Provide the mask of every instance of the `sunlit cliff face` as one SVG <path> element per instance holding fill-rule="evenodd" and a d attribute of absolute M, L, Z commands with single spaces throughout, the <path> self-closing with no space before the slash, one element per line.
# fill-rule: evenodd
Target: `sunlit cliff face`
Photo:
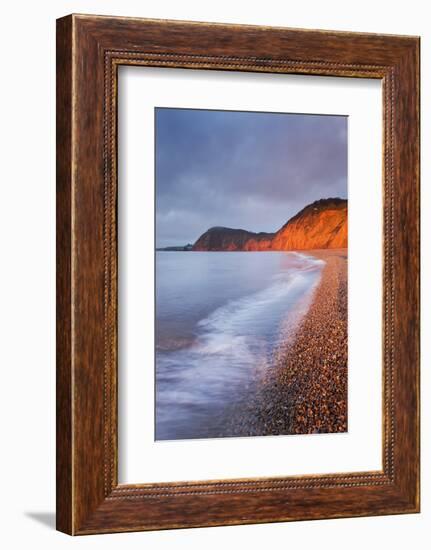
<path fill-rule="evenodd" d="M 219 227 L 212 228 L 203 234 L 193 246 L 193 250 L 200 251 L 264 251 L 273 250 L 277 251 L 346 248 L 348 239 L 348 215 L 347 200 L 337 198 L 333 199 L 322 199 L 307 206 L 292 218 L 279 230 L 275 233 L 254 233 L 239 229 L 234 229 Z"/>

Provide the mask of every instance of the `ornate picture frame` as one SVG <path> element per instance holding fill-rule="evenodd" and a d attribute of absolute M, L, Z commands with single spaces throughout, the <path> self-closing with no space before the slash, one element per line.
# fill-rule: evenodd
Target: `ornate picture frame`
<path fill-rule="evenodd" d="M 71 15 L 57 20 L 57 530 L 74 535 L 97 533 L 407 513 L 419 512 L 419 37 L 400 36 L 80 15 Z M 252 479 L 219 479 L 207 481 L 167 482 L 127 485 L 118 483 L 117 230 L 117 74 L 120 65 L 226 71 L 291 74 L 380 79 L 383 85 L 383 336 L 383 413 L 382 470 Z"/>

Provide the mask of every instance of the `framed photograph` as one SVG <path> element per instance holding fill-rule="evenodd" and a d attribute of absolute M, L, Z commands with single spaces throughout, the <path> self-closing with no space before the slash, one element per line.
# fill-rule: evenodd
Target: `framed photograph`
<path fill-rule="evenodd" d="M 99 533 L 419 512 L 419 37 L 77 15 L 57 20 L 57 529 L 72 535 Z"/>

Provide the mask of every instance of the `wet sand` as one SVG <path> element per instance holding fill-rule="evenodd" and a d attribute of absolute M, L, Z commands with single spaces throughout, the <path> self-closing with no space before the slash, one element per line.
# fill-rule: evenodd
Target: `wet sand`
<path fill-rule="evenodd" d="M 293 337 L 278 351 L 274 366 L 261 382 L 259 391 L 234 411 L 228 423 L 228 435 L 268 435 L 347 432 L 347 249 L 312 251 L 306 252 L 325 261 L 320 282 L 314 293 L 313 298 L 308 310 L 300 322 Z"/>

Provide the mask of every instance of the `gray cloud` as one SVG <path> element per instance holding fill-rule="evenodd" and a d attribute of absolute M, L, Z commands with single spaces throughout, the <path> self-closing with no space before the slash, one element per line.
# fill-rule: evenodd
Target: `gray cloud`
<path fill-rule="evenodd" d="M 337 116 L 280 114 L 157 108 L 156 113 L 156 226 L 157 246 L 177 245 L 195 241 L 205 230 L 214 225 L 238 227 L 255 231 L 275 231 L 300 209 L 315 200 L 332 196 L 347 197 L 347 117 Z"/>

